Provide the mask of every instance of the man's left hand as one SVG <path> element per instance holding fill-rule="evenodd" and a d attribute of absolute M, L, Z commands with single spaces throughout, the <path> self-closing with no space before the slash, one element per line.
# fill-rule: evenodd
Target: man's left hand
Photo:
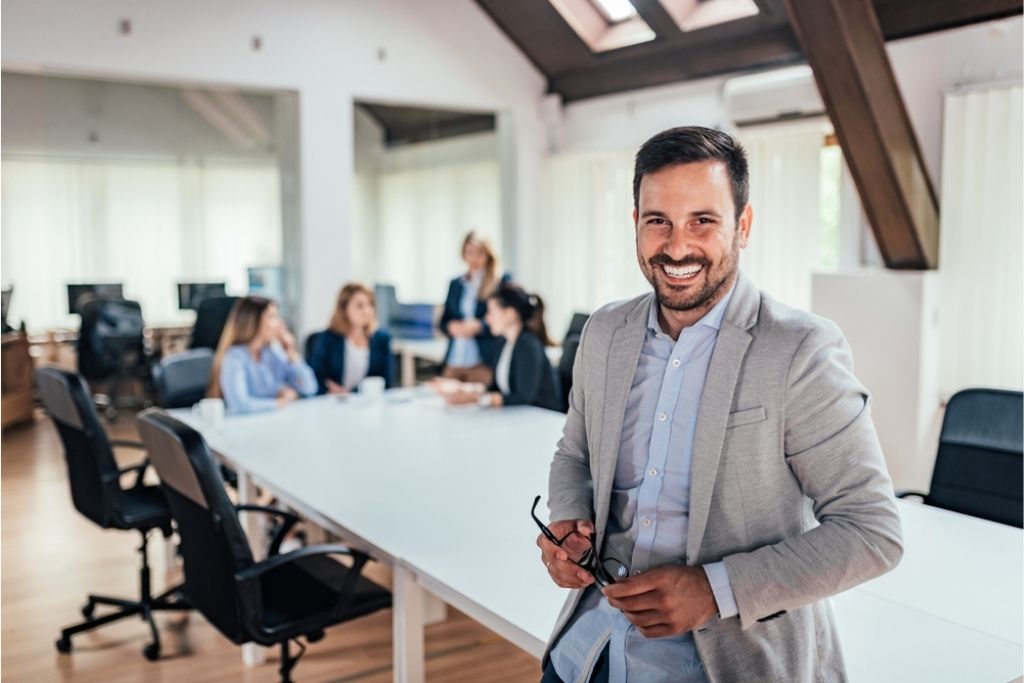
<path fill-rule="evenodd" d="M 607 586 L 602 590 L 611 606 L 621 610 L 626 617 L 646 638 L 657 638 L 675 635 L 696 629 L 717 614 L 717 604 L 703 568 L 683 565 L 672 565 L 659 567 Z"/>

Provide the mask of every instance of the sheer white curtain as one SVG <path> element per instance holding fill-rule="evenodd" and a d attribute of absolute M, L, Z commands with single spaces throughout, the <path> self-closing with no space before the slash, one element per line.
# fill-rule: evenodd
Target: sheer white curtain
<path fill-rule="evenodd" d="M 811 275 L 819 262 L 819 241 L 822 230 L 820 210 L 820 159 L 825 136 L 830 130 L 827 121 L 816 120 L 743 129 L 739 136 L 748 153 L 750 177 L 750 202 L 753 208 L 753 223 L 749 245 L 741 254 L 741 267 L 757 286 L 779 300 L 795 307 L 809 309 L 811 302 Z"/>
<path fill-rule="evenodd" d="M 535 231 L 536 243 L 531 250 L 538 264 L 536 282 L 523 283 L 526 288 L 541 295 L 546 305 L 546 321 L 552 336 L 561 339 L 574 311 L 591 312 L 605 303 L 635 296 L 651 289 L 637 266 L 632 211 L 632 179 L 634 150 L 583 153 L 568 153 L 551 156 L 544 163 L 540 229 Z"/>
<path fill-rule="evenodd" d="M 15 287 L 10 316 L 11 321 L 25 321 L 30 330 L 77 325 L 77 318 L 67 313 L 66 282 L 124 282 L 125 296 L 141 301 L 145 318 L 153 324 L 178 319 L 176 282 L 199 280 L 226 281 L 230 292 L 245 293 L 247 266 L 279 263 L 281 251 L 280 195 L 277 166 L 270 164 L 247 164 L 52 158 L 5 157 L 2 162 L 2 280 Z"/>
<path fill-rule="evenodd" d="M 477 161 L 377 174 L 376 194 L 363 191 L 361 195 L 377 202 L 375 212 L 361 206 L 360 216 L 376 216 L 377 228 L 364 233 L 365 247 L 372 256 L 357 266 L 356 273 L 369 282 L 387 282 L 395 285 L 398 298 L 406 303 L 443 301 L 449 280 L 465 269 L 461 261 L 461 241 L 469 230 L 477 230 L 487 236 L 498 249 L 501 243 L 501 222 L 499 169 L 496 161 Z"/>
<path fill-rule="evenodd" d="M 939 275 L 942 300 L 940 312 L 940 389 L 946 397 L 963 387 L 973 386 L 1022 387 L 1022 350 L 1024 346 L 1024 295 L 1021 276 L 1024 247 L 1024 219 L 1022 139 L 1022 90 L 1019 86 L 948 95 L 945 102 Z"/>

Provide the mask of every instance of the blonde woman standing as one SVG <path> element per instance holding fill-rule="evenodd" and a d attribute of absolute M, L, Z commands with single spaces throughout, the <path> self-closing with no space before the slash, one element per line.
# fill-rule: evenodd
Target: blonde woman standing
<path fill-rule="evenodd" d="M 463 241 L 462 258 L 467 266 L 467 272 L 451 281 L 440 321 L 440 331 L 450 339 L 442 375 L 466 382 L 490 383 L 493 373 L 489 364 L 498 343 L 484 319 L 487 309 L 486 300 L 498 285 L 510 279 L 507 274 L 499 277 L 498 259 L 492 246 L 486 239 L 475 232 L 470 232 Z"/>

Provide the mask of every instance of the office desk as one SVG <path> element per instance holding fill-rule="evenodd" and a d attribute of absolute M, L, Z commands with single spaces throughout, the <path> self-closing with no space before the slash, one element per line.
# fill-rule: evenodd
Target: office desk
<path fill-rule="evenodd" d="M 395 680 L 423 680 L 423 591 L 447 601 L 535 656 L 540 656 L 566 593 L 551 583 L 539 560 L 529 508 L 535 494 L 546 494 L 549 463 L 565 416 L 534 408 L 446 408 L 435 398 L 418 398 L 402 403 L 321 397 L 298 402 L 275 413 L 228 418 L 220 430 L 202 430 L 213 448 L 240 473 L 240 495 L 251 497 L 254 483 L 267 488 L 285 503 L 354 545 L 364 547 L 395 570 Z M 966 680 L 957 673 L 970 670 L 972 681 L 1005 681 L 1021 674 L 1021 531 L 902 501 L 907 551 L 902 564 L 891 574 L 845 593 L 834 601 L 847 663 L 854 681 Z M 963 573 L 990 567 L 975 579 L 966 600 L 950 596 L 963 587 Z M 950 553 L 952 547 L 979 560 L 933 561 Z M 189 411 L 173 411 L 191 423 Z M 414 395 L 414 391 L 403 390 L 391 396 Z"/>

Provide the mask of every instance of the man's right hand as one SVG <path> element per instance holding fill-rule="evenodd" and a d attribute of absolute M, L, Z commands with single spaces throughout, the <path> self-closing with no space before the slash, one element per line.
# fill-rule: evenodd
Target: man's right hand
<path fill-rule="evenodd" d="M 574 537 L 568 538 L 562 547 L 557 546 L 546 538 L 542 533 L 537 537 L 537 546 L 542 550 L 541 558 L 553 580 L 559 587 L 574 589 L 583 588 L 595 582 L 592 574 L 570 560 L 567 550 L 571 551 Z M 574 530 L 583 536 L 588 538 L 593 537 L 594 529 L 592 522 L 588 520 L 563 520 L 551 523 L 548 527 L 557 538 L 562 538 Z"/>

